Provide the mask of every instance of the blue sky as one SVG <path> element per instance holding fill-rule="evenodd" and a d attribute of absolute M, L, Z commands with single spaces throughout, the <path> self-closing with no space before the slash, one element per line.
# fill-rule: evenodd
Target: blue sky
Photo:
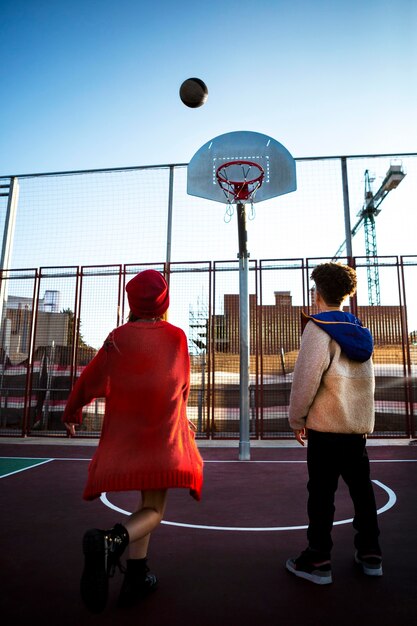
<path fill-rule="evenodd" d="M 0 0 L 0 56 L 2 67 L 0 109 L 0 176 L 63 171 L 180 163 L 188 163 L 197 150 L 214 137 L 231 131 L 246 130 L 268 134 L 285 146 L 294 157 L 383 154 L 417 152 L 417 1 L 407 0 L 395 4 L 392 0 L 226 0 L 153 0 Z M 403 229 L 415 205 L 415 178 L 410 171 L 401 187 L 386 201 L 378 223 L 378 254 L 413 254 L 416 246 L 413 229 Z M 303 229 L 308 243 L 285 236 L 289 221 L 270 229 L 278 258 L 309 255 L 313 244 L 327 254 L 334 254 L 340 239 L 330 251 L 319 245 L 326 233 L 317 221 L 317 230 Z M 199 109 L 187 109 L 177 95 L 182 81 L 192 75 L 205 80 L 210 91 L 207 103 Z M 223 207 L 213 214 L 211 226 L 222 234 L 232 259 L 236 257 L 236 227 L 223 225 Z M 251 222 L 249 248 L 255 259 L 266 255 L 255 248 L 256 234 L 264 242 L 267 214 L 264 206 L 257 221 Z M 320 206 L 331 203 L 333 190 L 320 179 L 310 193 Z M 188 219 L 191 239 L 204 259 L 210 258 L 205 247 L 213 240 L 200 230 L 193 230 Z M 361 178 L 351 196 L 352 216 L 360 207 L 364 195 Z M 33 224 L 26 222 L 27 236 L 19 246 L 34 255 Z M 33 198 L 29 206 L 38 228 L 46 214 Z M 61 246 L 71 257 L 69 264 L 81 263 L 77 246 Z M 30 265 L 57 265 L 57 261 L 42 251 L 42 258 L 31 261 Z M 52 224 L 47 253 L 56 254 Z M 384 164 L 375 183 L 379 184 L 387 169 Z M 86 205 L 72 208 L 81 215 Z M 21 193 L 19 213 L 21 223 L 23 198 Z M 109 224 L 114 215 L 102 213 Z M 366 164 L 358 163 L 360 177 Z"/>
<path fill-rule="evenodd" d="M 0 0 L 0 56 L 2 63 L 0 111 L 0 175 L 188 162 L 199 147 L 215 136 L 235 130 L 252 130 L 270 135 L 285 145 L 294 157 L 414 152 L 417 146 L 417 3 L 413 0 L 396 3 L 384 0 L 349 1 L 303 0 L 213 1 L 206 3 L 190 0 L 145 2 L 137 0 Z M 201 109 L 188 109 L 179 101 L 178 92 L 181 81 L 190 76 L 200 76 L 209 86 L 209 100 Z"/>

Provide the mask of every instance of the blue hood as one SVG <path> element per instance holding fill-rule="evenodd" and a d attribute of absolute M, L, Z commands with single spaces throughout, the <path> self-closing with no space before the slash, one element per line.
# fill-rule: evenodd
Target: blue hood
<path fill-rule="evenodd" d="M 350 313 L 339 311 L 329 311 L 309 316 L 303 313 L 305 323 L 310 320 L 326 332 L 340 345 L 341 349 L 349 359 L 360 362 L 365 362 L 372 356 L 373 350 L 373 338 L 368 328 L 363 327 L 362 323 L 355 316 Z"/>

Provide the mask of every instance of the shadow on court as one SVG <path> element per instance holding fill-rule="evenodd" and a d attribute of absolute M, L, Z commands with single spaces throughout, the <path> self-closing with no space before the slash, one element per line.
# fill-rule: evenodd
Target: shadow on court
<path fill-rule="evenodd" d="M 336 502 L 336 524 L 333 531 L 333 585 L 321 587 L 294 577 L 284 569 L 286 559 L 299 553 L 306 546 L 305 529 L 297 527 L 306 525 L 306 450 L 301 448 L 252 448 L 250 462 L 238 462 L 237 448 L 201 448 L 205 462 L 205 481 L 202 501 L 196 504 L 183 489 L 170 491 L 165 523 L 153 534 L 148 562 L 159 578 L 159 589 L 141 604 L 123 611 L 115 606 L 122 575 L 110 580 L 110 598 L 105 612 L 97 616 L 88 613 L 79 598 L 79 579 L 82 566 L 81 537 L 89 527 L 110 527 L 136 506 L 136 494 L 108 494 L 108 504 L 98 501 L 87 503 L 81 497 L 92 447 L 79 445 L 24 445 L 0 442 L 3 474 L 10 463 L 10 474 L 1 480 L 1 623 L 8 626 L 38 623 L 63 626 L 133 624 L 184 626 L 266 626 L 284 624 L 288 626 L 412 626 L 417 620 L 415 539 L 417 512 L 417 446 L 368 446 L 378 509 L 388 509 L 380 513 L 381 541 L 384 554 L 384 576 L 379 579 L 366 578 L 353 564 L 353 532 L 349 520 L 353 513 L 346 487 L 341 483 Z M 25 469 L 23 456 L 35 458 L 38 464 Z M 55 459 L 41 465 L 39 459 Z"/>

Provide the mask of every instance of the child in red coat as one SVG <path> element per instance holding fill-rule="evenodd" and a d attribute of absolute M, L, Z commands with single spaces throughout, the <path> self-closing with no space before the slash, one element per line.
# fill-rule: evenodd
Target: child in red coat
<path fill-rule="evenodd" d="M 68 399 L 63 419 L 70 434 L 75 435 L 75 425 L 82 422 L 82 407 L 98 397 L 105 397 L 106 405 L 100 441 L 89 467 L 83 498 L 91 501 L 107 491 L 141 491 L 141 500 L 138 509 L 121 524 L 117 524 L 110 530 L 91 529 L 85 533 L 83 540 L 85 563 L 81 581 L 81 593 L 84 603 L 92 612 L 100 612 L 105 608 L 108 592 L 108 579 L 114 572 L 124 551 L 128 547 L 129 556 L 118 603 L 126 607 L 156 588 L 157 580 L 147 567 L 147 554 L 150 535 L 163 518 L 168 488 L 188 488 L 195 499 L 200 500 L 203 476 L 203 465 L 186 412 L 190 381 L 190 364 L 186 337 L 183 331 L 162 319 L 169 306 L 169 289 L 164 277 L 154 270 L 144 270 L 128 282 L 126 288 L 130 309 L 129 322 L 111 332 L 100 350 L 78 379 Z"/>

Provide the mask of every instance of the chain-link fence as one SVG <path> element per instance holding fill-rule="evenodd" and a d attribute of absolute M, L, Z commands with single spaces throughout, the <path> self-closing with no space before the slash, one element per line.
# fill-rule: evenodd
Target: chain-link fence
<path fill-rule="evenodd" d="M 1 179 L 0 222 L 4 233 L 0 289 L 1 313 L 0 352 L 0 435 L 23 434 L 63 435 L 61 413 L 75 378 L 99 348 L 110 330 L 126 320 L 127 311 L 123 287 L 131 275 L 148 266 L 163 272 L 169 277 L 171 293 L 170 321 L 182 327 L 188 336 L 192 370 L 189 416 L 197 425 L 199 437 L 232 438 L 239 437 L 239 285 L 237 228 L 225 206 L 186 195 L 186 165 L 6 177 Z M 415 284 L 417 257 L 413 256 L 415 239 L 413 210 L 417 189 L 417 155 L 386 155 L 380 156 L 297 160 L 297 192 L 258 204 L 253 220 L 248 222 L 248 248 L 250 252 L 250 391 L 251 437 L 274 438 L 290 436 L 287 419 L 292 372 L 300 341 L 300 310 L 310 307 L 309 276 L 315 263 L 334 258 L 337 250 L 345 261 L 347 252 L 342 245 L 359 221 L 359 227 L 351 237 L 352 259 L 358 270 L 358 294 L 352 306 L 374 334 L 376 379 L 376 435 L 384 437 L 415 437 L 414 413 L 417 315 Z M 97 437 L 104 411 L 102 398 L 88 405 L 80 434 Z M 401 171 L 402 178 L 388 190 L 387 173 Z M 14 182 L 14 216 L 10 186 Z"/>

